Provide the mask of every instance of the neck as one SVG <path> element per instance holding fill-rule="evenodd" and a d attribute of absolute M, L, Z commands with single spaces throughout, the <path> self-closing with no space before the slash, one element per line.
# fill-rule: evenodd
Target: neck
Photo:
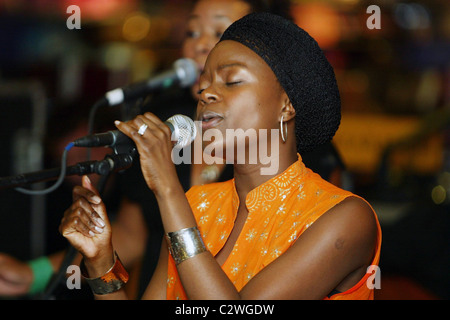
<path fill-rule="evenodd" d="M 294 148 L 284 148 L 280 147 L 279 153 L 275 156 L 271 158 L 271 162 L 268 164 L 264 164 L 260 162 L 256 164 L 234 164 L 234 175 L 236 190 L 240 199 L 241 203 L 245 203 L 246 196 L 250 191 L 274 177 L 285 171 L 290 166 L 298 160 L 297 154 Z"/>

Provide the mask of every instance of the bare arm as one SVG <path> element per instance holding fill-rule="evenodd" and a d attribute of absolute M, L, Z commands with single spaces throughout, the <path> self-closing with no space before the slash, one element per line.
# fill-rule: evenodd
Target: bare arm
<path fill-rule="evenodd" d="M 300 236 L 294 245 L 281 256 L 255 276 L 241 291 L 241 296 L 246 299 L 322 299 L 334 289 L 344 291 L 352 287 L 361 279 L 372 259 L 376 242 L 377 230 L 373 212 L 364 201 L 356 198 L 348 198 L 322 216 Z"/>
<path fill-rule="evenodd" d="M 349 286 L 344 280 L 354 273 L 364 269 L 370 262 L 375 244 L 376 230 L 373 212 L 362 199 L 350 198 L 345 200 L 316 221 L 297 241 L 295 245 L 252 279 L 239 293 L 209 251 L 199 254 L 179 264 L 177 268 L 185 290 L 190 299 L 279 299 L 322 298 L 334 288 Z M 155 193 L 159 205 L 165 232 L 171 232 L 196 226 L 196 222 L 191 209 L 175 173 L 174 167 L 170 160 L 170 144 L 168 144 L 170 133 L 158 119 L 149 113 L 145 116 L 126 124 L 120 124 L 118 128 L 135 140 L 139 150 L 144 175 L 149 186 Z M 144 136 L 140 136 L 135 133 L 143 122 L 149 127 Z"/>

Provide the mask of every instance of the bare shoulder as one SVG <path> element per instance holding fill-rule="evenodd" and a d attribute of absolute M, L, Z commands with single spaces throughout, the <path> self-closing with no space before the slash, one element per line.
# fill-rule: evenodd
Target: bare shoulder
<path fill-rule="evenodd" d="M 257 275 L 244 289 L 249 296 L 258 298 L 295 299 L 321 299 L 334 289 L 344 291 L 350 288 L 360 280 L 373 259 L 377 242 L 377 222 L 372 208 L 362 199 L 352 196 L 345 199 L 322 215 L 300 235 L 291 248 Z"/>
<path fill-rule="evenodd" d="M 354 250 L 362 252 L 372 252 L 371 249 L 375 248 L 377 235 L 377 223 L 375 213 L 369 204 L 364 200 L 354 196 L 347 198 L 332 208 L 319 219 L 316 223 L 327 229 L 330 234 L 335 238 L 335 246 L 339 247 L 343 243 L 344 239 L 347 244 L 351 243 Z"/>
<path fill-rule="evenodd" d="M 304 233 L 299 239 L 299 245 L 302 239 L 310 238 L 314 239 L 313 243 L 327 244 L 342 259 L 350 259 L 355 263 L 354 267 L 360 266 L 370 262 L 373 256 L 377 241 L 377 222 L 374 211 L 368 203 L 364 200 L 354 196 L 350 196 L 330 209 L 314 222 Z"/>
<path fill-rule="evenodd" d="M 347 227 L 357 228 L 372 229 L 376 230 L 376 221 L 375 214 L 373 210 L 369 204 L 364 200 L 360 198 L 354 196 L 350 196 L 329 210 L 327 214 L 341 221 L 346 225 L 351 224 Z"/>

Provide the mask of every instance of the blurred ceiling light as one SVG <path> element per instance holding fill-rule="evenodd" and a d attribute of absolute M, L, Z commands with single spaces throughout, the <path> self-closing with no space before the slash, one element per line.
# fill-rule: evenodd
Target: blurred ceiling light
<path fill-rule="evenodd" d="M 424 70 L 420 76 L 419 82 L 415 92 L 415 100 L 417 105 L 417 109 L 423 112 L 432 112 L 434 108 L 438 105 L 441 94 L 441 85 L 442 81 L 440 72 L 436 70 L 432 69 Z"/>
<path fill-rule="evenodd" d="M 67 7 L 71 5 L 76 5 L 80 7 L 81 15 L 81 19 L 96 20 L 103 20 L 119 14 L 122 14 L 135 7 L 137 0 L 61 0 L 61 6 L 65 14 Z"/>
<path fill-rule="evenodd" d="M 151 23 L 150 17 L 146 14 L 142 12 L 134 12 L 127 17 L 123 25 L 122 32 L 124 39 L 131 42 L 137 42 L 146 38 L 149 33 L 150 29 Z"/>
<path fill-rule="evenodd" d="M 330 48 L 336 45 L 339 41 L 341 37 L 340 28 L 340 18 L 338 13 L 330 5 L 323 3 L 307 3 L 293 6 L 292 13 L 295 23 L 309 33 L 318 43 L 321 48 L 324 49 Z"/>
<path fill-rule="evenodd" d="M 112 71 L 118 71 L 125 70 L 128 68 L 133 55 L 132 48 L 128 45 L 124 43 L 110 43 L 104 48 L 102 56 L 103 65 L 108 69 Z"/>
<path fill-rule="evenodd" d="M 441 204 L 445 202 L 446 198 L 446 191 L 444 187 L 440 185 L 434 187 L 431 193 L 431 195 L 432 199 L 435 204 Z"/>
<path fill-rule="evenodd" d="M 394 14 L 394 18 L 396 22 L 401 28 L 410 30 L 423 29 L 430 27 L 430 15 L 428 11 L 425 7 L 420 4 L 416 3 L 400 3 L 395 6 Z"/>

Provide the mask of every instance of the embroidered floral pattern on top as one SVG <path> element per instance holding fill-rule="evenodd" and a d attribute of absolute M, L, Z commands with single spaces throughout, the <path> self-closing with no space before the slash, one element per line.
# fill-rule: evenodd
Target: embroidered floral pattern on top
<path fill-rule="evenodd" d="M 261 270 L 289 249 L 307 228 L 313 224 L 319 217 L 352 193 L 338 188 L 325 181 L 321 177 L 305 167 L 299 155 L 299 160 L 293 164 L 281 174 L 267 181 L 250 192 L 246 198 L 246 205 L 249 213 L 244 225 L 230 255 L 221 267 L 238 290 L 242 289 L 249 280 Z M 229 181 L 194 187 L 186 194 L 197 221 L 199 229 L 208 250 L 215 256 L 226 242 L 233 228 L 239 205 L 239 201 L 233 180 Z M 171 280 L 167 290 L 167 299 L 186 298 L 182 285 L 178 278 L 176 267 L 172 264 L 170 256 L 168 275 Z"/>

